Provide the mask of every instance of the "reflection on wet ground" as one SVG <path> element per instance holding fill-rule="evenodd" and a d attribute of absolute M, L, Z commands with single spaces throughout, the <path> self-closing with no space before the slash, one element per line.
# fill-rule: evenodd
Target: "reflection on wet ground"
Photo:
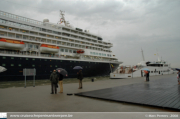
<path fill-rule="evenodd" d="M 174 109 L 180 110 L 180 85 L 178 85 L 177 80 L 178 79 L 174 78 L 162 77 L 161 79 L 157 80 L 150 80 L 150 82 L 142 82 L 137 84 L 133 84 L 115 87 L 86 92 L 78 93 L 76 95 L 88 97 L 101 99 L 113 101 L 122 102 L 132 103 L 136 104 L 154 106 L 161 107 L 165 108 Z"/>
<path fill-rule="evenodd" d="M 4 81 L 0 82 L 0 88 L 4 88 L 17 87 L 24 87 L 25 85 L 25 80 L 21 81 Z M 102 77 L 98 76 L 100 77 L 88 77 L 83 79 L 83 82 L 90 82 L 93 80 L 90 80 L 94 78 L 94 81 L 103 80 L 109 80 L 109 76 L 105 77 L 107 76 Z M 44 79 L 46 80 L 35 80 L 35 86 L 50 85 L 50 80 L 48 79 Z M 77 83 L 80 81 L 76 78 L 65 78 L 63 81 L 64 84 L 71 83 Z M 33 80 L 27 80 L 26 82 L 26 86 L 28 87 L 33 86 Z"/>

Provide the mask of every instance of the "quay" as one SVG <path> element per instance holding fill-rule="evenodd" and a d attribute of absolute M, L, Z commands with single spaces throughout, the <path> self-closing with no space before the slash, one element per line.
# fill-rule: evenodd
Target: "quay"
<path fill-rule="evenodd" d="M 148 96 L 148 91 L 160 93 L 159 91 L 165 91 L 169 90 L 174 92 L 168 92 L 173 96 L 177 95 L 176 100 L 175 98 L 165 97 L 166 101 L 173 99 L 179 104 L 180 98 L 180 92 L 178 93 L 180 86 L 179 87 L 175 73 L 170 75 L 154 76 L 150 77 L 150 82 L 145 82 L 145 77 L 136 78 L 130 79 L 113 79 L 91 82 L 83 82 L 83 89 L 78 89 L 78 83 L 63 84 L 64 92 L 63 94 L 57 93 L 59 94 L 50 94 L 51 90 L 51 86 L 49 85 L 30 87 L 25 88 L 23 87 L 10 88 L 0 89 L 0 101 L 1 99 L 0 108 L 0 112 L 172 112 L 178 110 L 168 109 L 161 107 L 151 106 L 134 103 L 128 103 L 128 101 L 121 101 L 119 102 L 111 100 L 105 100 L 101 99 L 78 96 L 74 95 L 68 96 L 67 93 L 80 94 L 88 94 L 88 92 L 93 92 L 101 90 L 101 95 L 105 95 L 109 92 L 106 92 L 107 89 L 113 89 L 113 90 L 117 88 L 121 89 L 126 88 L 124 89 L 131 88 L 136 87 L 133 95 L 129 95 L 129 98 L 125 99 L 130 100 L 137 92 L 139 96 L 141 91 L 143 91 L 146 87 L 146 91 L 141 94 Z M 119 94 L 117 90 L 117 95 L 118 95 L 123 92 L 119 89 Z M 158 103 L 155 100 L 154 103 Z M 126 92 L 128 96 L 128 92 Z M 58 90 L 59 92 L 59 87 Z"/>

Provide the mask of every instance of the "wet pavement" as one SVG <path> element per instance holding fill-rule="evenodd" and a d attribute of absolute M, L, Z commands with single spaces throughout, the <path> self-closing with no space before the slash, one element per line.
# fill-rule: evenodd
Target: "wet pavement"
<path fill-rule="evenodd" d="M 81 93 L 77 93 L 76 95 L 94 98 L 107 100 L 112 101 L 122 102 L 138 104 L 142 105 L 155 106 L 159 107 L 172 109 L 176 109 L 180 111 L 180 85 L 178 85 L 177 80 L 176 78 L 172 78 L 164 77 L 164 78 L 147 82 L 135 84 L 125 85 L 127 86 L 121 86 L 110 88 L 92 91 L 85 92 Z"/>
<path fill-rule="evenodd" d="M 1 81 L 0 84 L 0 88 L 4 88 L 17 87 L 25 87 L 25 80 L 20 80 L 22 81 Z M 26 83 L 26 87 L 38 86 L 49 85 L 50 85 L 50 80 L 48 79 L 44 79 L 46 80 L 35 80 L 35 84 L 33 80 L 27 80 Z M 97 77 L 93 78 L 95 77 L 88 77 L 83 79 L 83 82 L 91 82 L 91 79 L 94 78 L 94 81 L 109 80 L 110 80 L 109 77 L 99 77 L 101 76 Z M 77 83 L 79 82 L 77 78 L 65 78 L 63 81 L 64 84 L 73 83 Z"/>
<path fill-rule="evenodd" d="M 19 87 L 3 88 L 0 89 L 0 112 L 171 112 L 176 110 L 174 110 L 161 108 L 142 105 L 131 104 L 123 102 L 117 102 L 106 100 L 97 99 L 78 96 L 73 95 L 69 96 L 68 97 L 67 93 L 81 93 L 91 91 L 116 87 L 122 86 L 126 86 L 131 85 L 131 87 L 136 87 L 136 84 L 140 86 L 141 88 L 141 85 L 146 85 L 147 83 L 144 78 L 124 79 L 110 79 L 106 78 L 101 80 L 96 80 L 92 83 L 90 79 L 86 82 L 85 83 L 83 79 L 83 89 L 78 89 L 78 83 L 76 82 L 67 83 L 63 85 L 64 91 L 64 93 L 60 94 L 61 93 L 55 94 L 50 94 L 51 90 L 51 86 L 48 84 L 44 85 L 30 86 L 24 88 L 24 86 Z M 174 81 L 176 80 L 177 81 L 175 73 L 174 75 L 170 75 L 156 76 L 150 77 L 150 82 L 159 82 L 158 80 L 166 79 L 167 81 L 169 78 L 169 81 L 173 80 L 175 86 L 178 83 Z M 158 87 L 154 88 L 153 87 L 153 91 L 159 91 Z M 106 95 L 106 92 L 101 93 Z M 161 84 L 158 83 L 157 86 Z M 162 88 L 161 85 L 160 88 Z M 171 87 L 168 88 L 171 89 Z M 148 91 L 148 86 L 147 89 Z M 58 90 L 59 92 L 59 87 Z M 139 90 L 141 89 L 140 87 Z"/>

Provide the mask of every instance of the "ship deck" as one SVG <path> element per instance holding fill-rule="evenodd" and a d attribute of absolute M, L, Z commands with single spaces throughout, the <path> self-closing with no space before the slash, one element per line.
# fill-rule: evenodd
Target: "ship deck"
<path fill-rule="evenodd" d="M 155 107 L 149 106 L 151 102 L 157 102 L 156 106 L 162 104 L 166 105 L 174 100 L 174 106 L 180 107 L 178 106 L 180 97 L 176 97 L 179 93 L 180 85 L 178 88 L 177 83 L 176 74 L 171 75 L 155 76 L 150 77 L 150 83 L 144 82 L 145 78 L 121 79 L 111 79 L 92 82 L 83 82 L 83 89 L 78 89 L 79 84 L 75 83 L 63 84 L 64 92 L 63 94 L 57 93 L 59 94 L 50 94 L 51 90 L 51 86 L 49 85 L 34 86 L 24 88 L 24 84 L 22 87 L 17 87 L 1 89 L 0 90 L 1 101 L 0 106 L 0 112 L 170 112 L 178 110 L 166 109 L 161 107 Z M 116 100 L 118 95 L 124 101 L 110 101 L 110 99 L 104 100 L 98 98 L 97 94 L 100 96 L 108 97 L 104 95 L 109 95 L 109 98 L 114 96 Z M 80 94 L 89 94 L 96 96 L 97 98 L 90 98 L 73 95 L 68 96 L 67 93 Z M 110 92 L 106 92 L 111 89 L 114 92 L 110 97 Z M 141 104 L 136 102 L 149 103 L 149 105 Z M 129 103 L 127 102 L 131 102 L 136 100 L 135 104 Z M 147 97 L 154 94 L 154 97 Z"/>

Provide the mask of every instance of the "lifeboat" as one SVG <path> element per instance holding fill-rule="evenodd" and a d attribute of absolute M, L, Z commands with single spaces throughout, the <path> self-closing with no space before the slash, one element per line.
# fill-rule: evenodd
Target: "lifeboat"
<path fill-rule="evenodd" d="M 83 51 L 85 50 L 77 50 L 77 53 L 81 53 L 80 54 L 85 52 Z"/>
<path fill-rule="evenodd" d="M 50 45 L 42 44 L 40 48 L 40 51 L 46 53 L 57 53 L 59 51 L 59 47 L 57 46 Z"/>
<path fill-rule="evenodd" d="M 19 50 L 23 49 L 25 47 L 25 43 L 21 41 L 7 39 L 1 38 L 0 41 L 0 48 L 8 49 Z"/>

